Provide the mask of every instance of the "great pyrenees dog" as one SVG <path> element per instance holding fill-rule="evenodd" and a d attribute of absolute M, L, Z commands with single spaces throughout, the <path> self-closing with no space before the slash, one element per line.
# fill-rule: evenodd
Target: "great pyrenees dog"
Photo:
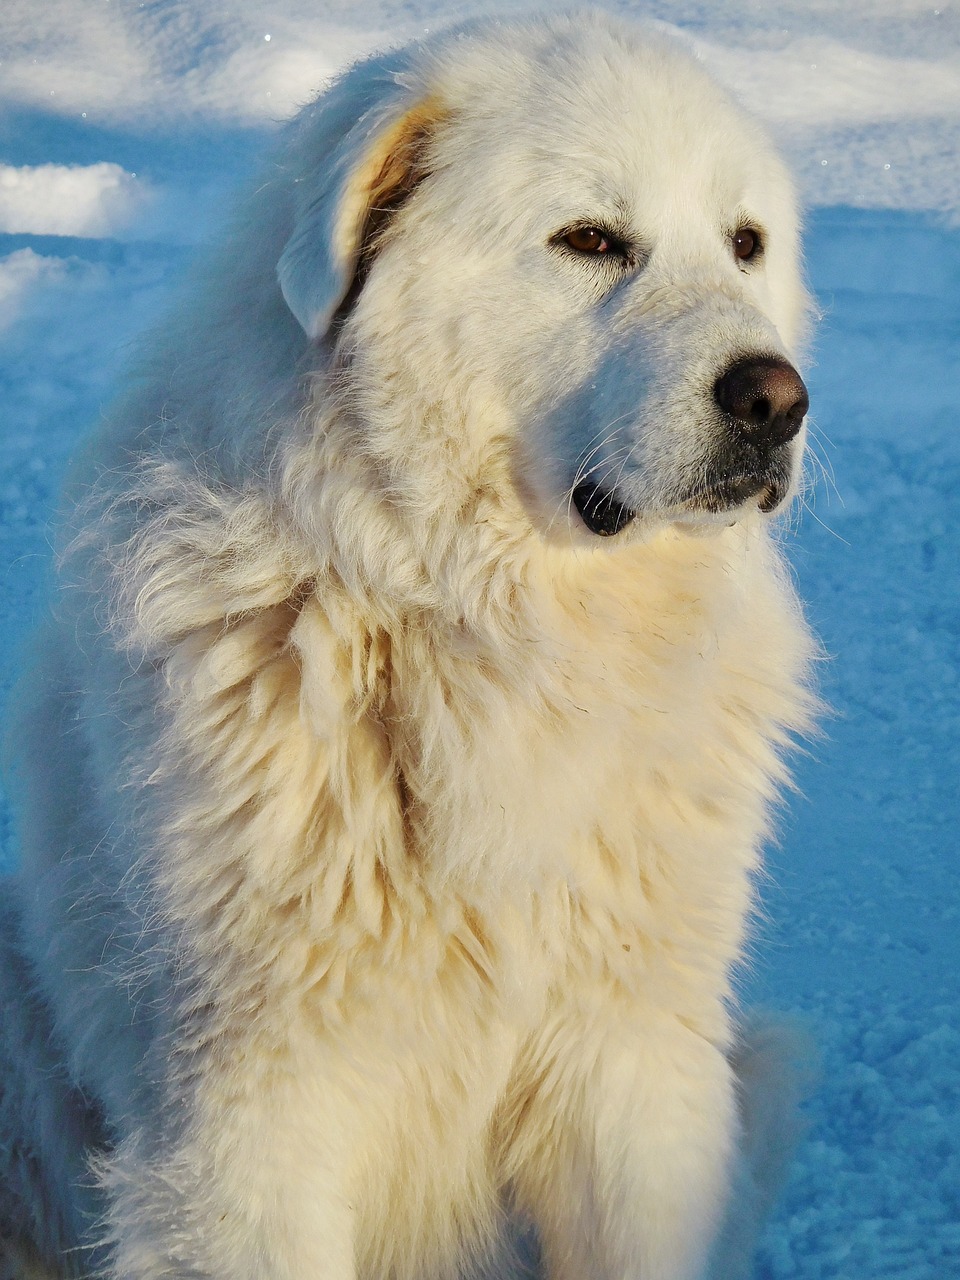
<path fill-rule="evenodd" d="M 201 267 L 71 474 L 64 503 L 58 596 L 18 702 L 12 777 L 22 848 L 18 877 L 4 888 L 0 1102 L 0 1225 L 10 1274 L 103 1275 L 125 1280 L 411 1280 L 507 1266 L 504 1221 L 530 1234 L 549 1280 L 685 1280 L 742 1275 L 786 1116 L 776 1111 L 780 1056 L 768 1033 L 740 1033 L 730 984 L 744 949 L 759 858 L 789 743 L 811 713 L 806 673 L 812 650 L 773 532 L 798 478 L 808 394 L 794 364 L 807 312 L 791 183 L 763 133 L 666 34 L 590 13 L 467 27 L 358 64 L 296 118 L 214 260 Z"/>

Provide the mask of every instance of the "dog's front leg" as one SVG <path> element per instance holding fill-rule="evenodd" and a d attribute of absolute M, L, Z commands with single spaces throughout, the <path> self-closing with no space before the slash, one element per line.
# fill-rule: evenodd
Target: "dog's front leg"
<path fill-rule="evenodd" d="M 639 1016 L 636 1011 L 613 1007 L 585 1024 L 573 1019 L 558 1020 L 540 1040 L 542 1055 L 534 1070 L 535 1086 L 524 1101 L 515 1139 L 515 1186 L 520 1206 L 538 1226 L 548 1280 L 700 1280 L 724 1204 L 737 1123 L 731 1070 L 723 1052 L 671 1014 L 660 1011 Z"/>
<path fill-rule="evenodd" d="M 316 1097 L 294 1096 L 294 1087 L 276 1078 L 262 1081 L 260 1089 L 237 1088 L 238 1080 L 222 1080 L 214 1090 L 207 1079 L 204 1092 L 176 1121 L 176 1134 L 140 1131 L 125 1138 L 102 1171 L 108 1197 L 108 1229 L 112 1242 L 111 1280 L 319 1280 L 354 1280 L 354 1214 L 350 1201 L 346 1115 L 336 1115 L 332 1097 L 319 1107 Z"/>

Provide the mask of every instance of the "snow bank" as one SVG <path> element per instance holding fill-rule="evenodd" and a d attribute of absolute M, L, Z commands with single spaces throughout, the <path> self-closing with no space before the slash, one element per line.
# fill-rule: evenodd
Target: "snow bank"
<path fill-rule="evenodd" d="M 960 219 L 960 128 L 960 15 L 955 7 L 908 0 L 861 0 L 840 6 L 828 0 L 745 6 L 740 0 L 649 0 L 642 12 L 686 34 L 713 70 L 773 127 L 798 171 L 810 203 L 940 210 Z M 190 120 L 264 126 L 291 113 L 338 69 L 369 50 L 412 37 L 451 18 L 482 11 L 509 12 L 530 7 L 519 0 L 479 0 L 440 7 L 435 0 L 410 0 L 398 7 L 381 0 L 360 8 L 349 0 L 283 0 L 266 9 L 258 0 L 209 0 L 202 5 L 106 3 L 92 8 L 87 0 L 47 0 L 43 6 L 9 3 L 1 20 L 5 47 L 0 68 L 0 106 L 40 109 L 92 125 L 117 127 L 136 115 L 148 130 L 169 129 Z"/>
<path fill-rule="evenodd" d="M 27 105 L 101 124 L 122 124 L 134 113 L 156 126 L 197 117 L 226 119 L 236 122 L 267 121 L 289 114 L 339 69 L 371 48 L 396 42 L 396 33 L 364 20 L 351 5 L 339 24 L 316 5 L 294 3 L 267 9 L 249 0 L 211 0 L 201 6 L 104 4 L 93 7 L 85 0 L 47 0 L 43 6 L 10 4 L 0 23 L 5 38 L 0 85 L 0 104 Z"/>
<path fill-rule="evenodd" d="M 858 44 L 824 36 L 792 37 L 785 31 L 776 47 L 753 47 L 702 40 L 693 42 L 702 58 L 775 133 L 800 182 L 807 202 L 816 205 L 845 204 L 860 207 L 936 210 L 960 220 L 960 125 L 960 62 L 955 49 L 922 57 L 888 51 L 874 52 Z M 932 7 L 925 16 L 935 17 Z"/>

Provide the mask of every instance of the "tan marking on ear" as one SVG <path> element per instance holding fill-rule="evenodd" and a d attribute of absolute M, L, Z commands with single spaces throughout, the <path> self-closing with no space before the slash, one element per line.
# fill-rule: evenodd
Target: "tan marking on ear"
<path fill-rule="evenodd" d="M 355 171 L 346 204 L 344 224 L 349 230 L 350 247 L 344 258 L 353 258 L 356 263 L 353 282 L 341 307 L 348 307 L 361 285 L 376 251 L 378 242 L 390 219 L 427 174 L 425 151 L 438 125 L 449 113 L 438 98 L 430 97 L 414 106 L 382 133 L 363 162 Z"/>
<path fill-rule="evenodd" d="M 398 196 L 402 199 L 425 176 L 424 151 L 437 126 L 449 114 L 437 97 L 425 100 L 409 110 L 385 132 L 363 168 L 360 185 L 367 189 L 367 207 L 371 208 L 390 202 L 394 207 Z"/>

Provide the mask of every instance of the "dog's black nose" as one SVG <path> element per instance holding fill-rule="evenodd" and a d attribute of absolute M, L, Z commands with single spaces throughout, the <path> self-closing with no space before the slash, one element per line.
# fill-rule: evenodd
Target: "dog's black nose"
<path fill-rule="evenodd" d="M 786 361 L 776 357 L 760 356 L 742 359 L 729 367 L 717 380 L 714 387 L 714 397 L 721 410 L 731 418 L 736 429 L 761 448 L 771 449 L 792 439 L 798 432 L 809 406 L 807 390 L 796 370 Z"/>

